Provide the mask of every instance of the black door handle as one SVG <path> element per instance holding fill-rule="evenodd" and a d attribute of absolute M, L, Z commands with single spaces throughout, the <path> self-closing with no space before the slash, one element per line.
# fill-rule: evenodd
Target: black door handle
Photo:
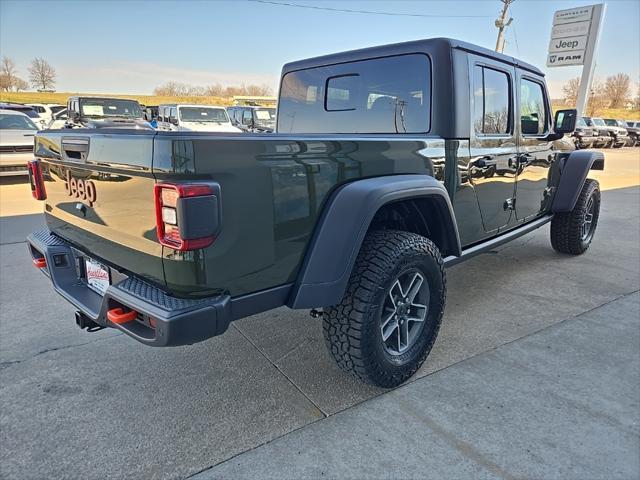
<path fill-rule="evenodd" d="M 487 168 L 485 167 L 496 165 L 496 161 L 494 156 L 492 155 L 488 155 L 481 157 L 470 162 L 470 166 L 472 167 L 483 168 Z"/>
<path fill-rule="evenodd" d="M 532 162 L 534 159 L 533 155 L 526 153 L 528 154 L 522 154 L 518 156 L 518 164 L 521 166 L 525 166 Z"/>

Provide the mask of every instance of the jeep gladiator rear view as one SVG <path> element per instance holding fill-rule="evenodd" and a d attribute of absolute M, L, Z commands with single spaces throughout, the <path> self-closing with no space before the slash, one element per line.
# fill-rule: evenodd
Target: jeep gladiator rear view
<path fill-rule="evenodd" d="M 55 289 L 77 308 L 77 325 L 90 330 L 114 327 L 148 346 L 188 345 L 224 333 L 231 321 L 286 305 L 322 316 L 326 345 L 340 367 L 366 382 L 385 387 L 396 386 L 410 377 L 424 362 L 437 336 L 445 307 L 446 289 L 445 268 L 550 223 L 552 248 L 567 254 L 581 254 L 589 247 L 597 227 L 600 202 L 599 183 L 586 177 L 590 169 L 604 169 L 604 158 L 599 152 L 577 151 L 562 137 L 575 129 L 576 110 L 552 111 L 542 71 L 514 58 L 452 39 L 431 39 L 341 53 L 290 63 L 283 67 L 275 134 L 243 134 L 96 129 L 52 130 L 37 133 L 34 159 L 29 165 L 32 195 L 43 202 L 48 230 L 34 233 L 27 238 L 34 264 L 50 277 Z"/>

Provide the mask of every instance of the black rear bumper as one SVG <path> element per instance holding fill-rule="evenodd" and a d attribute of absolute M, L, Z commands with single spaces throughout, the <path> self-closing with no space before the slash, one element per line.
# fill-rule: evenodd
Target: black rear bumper
<path fill-rule="evenodd" d="M 197 299 L 184 299 L 171 296 L 162 290 L 135 277 L 126 275 L 110 267 L 111 283 L 103 297 L 88 287 L 84 275 L 84 253 L 75 248 L 60 237 L 45 230 L 32 233 L 27 239 L 31 255 L 34 260 L 44 259 L 47 265 L 41 268 L 51 280 L 56 291 L 76 307 L 83 314 L 98 325 L 120 329 L 128 335 L 145 344 L 153 346 L 173 346 L 191 344 L 224 333 L 232 319 L 230 296 L 226 295 Z M 107 312 L 112 309 L 122 307 L 139 312 L 136 320 L 120 324 L 112 323 L 107 317 Z"/>

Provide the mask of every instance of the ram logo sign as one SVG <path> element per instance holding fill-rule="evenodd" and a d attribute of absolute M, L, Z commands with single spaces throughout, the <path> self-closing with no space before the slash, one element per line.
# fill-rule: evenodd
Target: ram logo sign
<path fill-rule="evenodd" d="M 582 52 L 578 54 L 550 54 L 548 57 L 548 66 L 565 65 L 582 65 L 584 60 Z"/>

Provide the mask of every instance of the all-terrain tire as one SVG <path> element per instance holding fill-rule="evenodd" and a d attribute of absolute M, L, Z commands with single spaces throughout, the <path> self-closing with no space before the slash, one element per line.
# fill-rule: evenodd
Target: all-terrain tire
<path fill-rule="evenodd" d="M 365 239 L 357 258 L 343 299 L 339 304 L 325 310 L 323 314 L 323 331 L 327 348 L 341 369 L 366 383 L 388 388 L 397 386 L 412 376 L 426 359 L 435 341 L 441 323 L 446 301 L 446 278 L 443 261 L 437 247 L 429 239 L 410 232 L 387 230 L 370 232 Z M 381 329 L 382 310 L 393 286 L 407 272 L 419 272 L 426 282 L 427 290 L 422 292 L 428 305 L 422 329 L 414 338 L 414 343 L 403 354 L 391 355 L 386 348 Z"/>
<path fill-rule="evenodd" d="M 551 223 L 550 235 L 552 247 L 558 252 L 576 255 L 584 253 L 589 247 L 594 236 L 599 216 L 600 204 L 601 199 L 600 194 L 599 184 L 596 180 L 590 179 L 586 179 L 573 211 L 555 214 Z M 589 233 L 585 235 L 584 227 L 585 221 L 589 219 L 589 214 L 591 223 Z M 593 202 L 592 209 L 590 203 Z"/>

